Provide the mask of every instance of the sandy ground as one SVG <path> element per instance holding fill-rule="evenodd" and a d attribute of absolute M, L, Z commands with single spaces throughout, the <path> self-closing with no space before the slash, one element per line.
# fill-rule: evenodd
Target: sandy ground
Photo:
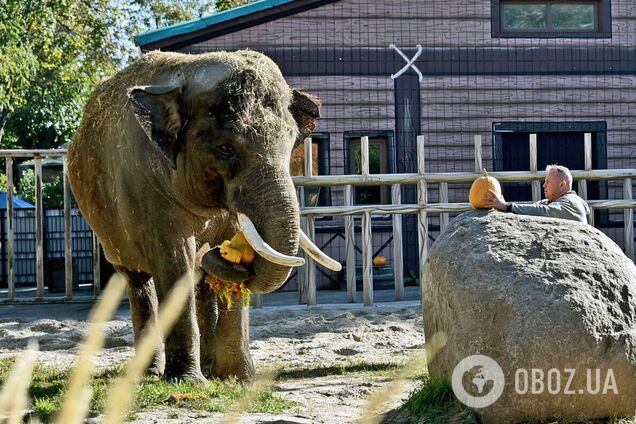
<path fill-rule="evenodd" d="M 425 343 L 420 302 L 393 302 L 371 307 L 356 305 L 333 305 L 308 308 L 303 306 L 269 307 L 251 311 L 251 349 L 257 369 L 274 366 L 301 369 L 355 364 L 361 361 L 368 363 L 402 363 Z M 363 412 L 369 409 L 369 396 L 384 390 L 391 381 L 390 377 L 361 373 L 287 379 L 274 385 L 275 391 L 281 396 L 297 402 L 301 405 L 282 416 L 251 414 L 240 418 L 242 423 L 274 422 L 279 423 L 356 423 Z M 39 361 L 44 364 L 59 367 L 70 367 L 74 361 L 78 343 L 84 337 L 87 327 L 84 318 L 49 318 L 20 316 L 13 318 L 0 314 L 0 358 L 13 356 L 25 347 L 28 339 L 36 338 L 40 345 Z M 108 323 L 108 335 L 105 348 L 95 363 L 103 369 L 123 362 L 132 355 L 132 331 L 129 315 L 124 310 Z M 215 423 L 221 420 L 221 416 L 204 416 L 186 411 L 175 412 L 161 409 L 139 413 L 136 423 Z M 417 381 L 410 381 L 382 408 L 387 410 L 400 404 L 417 386 Z M 97 416 L 89 422 L 101 422 Z M 66 305 L 55 305 L 62 309 Z"/>

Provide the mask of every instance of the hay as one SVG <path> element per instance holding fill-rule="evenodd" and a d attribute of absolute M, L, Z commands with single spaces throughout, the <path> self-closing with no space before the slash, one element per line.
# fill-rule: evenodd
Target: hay
<path fill-rule="evenodd" d="M 160 306 L 156 324 L 150 322 L 144 330 L 136 348 L 135 356 L 131 359 L 126 367 L 124 375 L 120 377 L 110 390 L 105 415 L 104 424 L 120 424 L 124 419 L 133 396 L 135 384 L 141 377 L 150 364 L 157 348 L 159 347 L 164 337 L 169 334 L 173 326 L 183 311 L 195 281 L 199 281 L 203 277 L 199 272 L 195 275 L 186 274 L 176 282 L 167 296 Z"/>
<path fill-rule="evenodd" d="M 187 84 L 199 75 L 212 72 L 225 72 L 224 78 L 218 85 L 215 92 L 224 95 L 231 103 L 232 129 L 248 139 L 257 139 L 275 142 L 283 132 L 293 136 L 297 128 L 288 109 L 292 98 L 292 91 L 285 81 L 277 65 L 265 55 L 250 50 L 243 50 L 236 52 L 215 52 L 193 55 L 169 52 L 153 52 L 145 54 L 123 70 L 101 82 L 89 98 L 80 127 L 71 144 L 93 140 L 100 140 L 127 116 L 131 116 L 132 110 L 127 94 L 134 87 L 152 85 L 180 85 L 185 87 L 187 96 Z"/>
<path fill-rule="evenodd" d="M 28 403 L 28 390 L 31 378 L 38 348 L 37 340 L 29 340 L 27 347 L 27 351 L 22 355 L 18 356 L 13 368 L 0 393 L 0 421 L 9 424 L 21 424 L 23 415 Z"/>
<path fill-rule="evenodd" d="M 82 423 L 88 412 L 91 396 L 89 384 L 93 369 L 92 359 L 103 346 L 105 337 L 104 324 L 110 319 L 120 303 L 126 286 L 126 280 L 118 273 L 111 277 L 98 302 L 92 310 L 89 320 L 89 330 L 82 346 L 74 368 L 72 372 L 67 395 L 55 423 L 60 424 L 71 424 Z"/>

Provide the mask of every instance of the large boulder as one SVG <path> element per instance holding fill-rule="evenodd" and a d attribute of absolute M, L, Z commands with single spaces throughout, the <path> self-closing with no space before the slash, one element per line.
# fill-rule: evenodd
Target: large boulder
<path fill-rule="evenodd" d="M 525 420 L 556 418 L 587 419 L 636 415 L 636 267 L 613 241 L 592 226 L 571 221 L 483 211 L 470 211 L 455 218 L 431 247 L 425 271 L 424 290 L 424 318 L 427 343 L 431 347 L 428 367 L 432 377 L 451 381 L 455 367 L 466 358 L 455 374 L 461 397 L 469 399 L 485 423 L 513 423 Z M 472 355 L 483 355 L 494 360 L 496 364 L 483 358 Z"/>

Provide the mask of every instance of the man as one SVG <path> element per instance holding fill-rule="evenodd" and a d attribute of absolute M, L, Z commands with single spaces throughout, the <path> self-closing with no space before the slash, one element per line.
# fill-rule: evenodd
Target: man
<path fill-rule="evenodd" d="M 486 198 L 486 207 L 494 208 L 503 212 L 512 212 L 518 214 L 549 217 L 567 219 L 587 223 L 587 216 L 590 212 L 589 205 L 572 190 L 572 175 L 567 167 L 556 165 L 547 165 L 546 170 L 547 174 L 543 186 L 546 198 L 538 202 L 527 205 L 512 203 L 507 203 L 503 197 L 490 190 Z"/>

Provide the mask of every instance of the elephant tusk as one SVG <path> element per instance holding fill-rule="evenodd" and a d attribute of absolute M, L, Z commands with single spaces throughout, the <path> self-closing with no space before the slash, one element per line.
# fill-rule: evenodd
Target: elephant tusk
<path fill-rule="evenodd" d="M 329 269 L 336 272 L 342 270 L 342 265 L 337 261 L 331 258 L 321 251 L 310 239 L 302 230 L 299 230 L 299 239 L 300 247 L 310 256 L 319 263 Z"/>
<path fill-rule="evenodd" d="M 305 261 L 303 258 L 285 255 L 275 250 L 262 239 L 251 220 L 244 214 L 238 212 L 237 214 L 239 225 L 247 241 L 258 255 L 271 262 L 283 266 L 296 267 L 304 265 Z"/>

